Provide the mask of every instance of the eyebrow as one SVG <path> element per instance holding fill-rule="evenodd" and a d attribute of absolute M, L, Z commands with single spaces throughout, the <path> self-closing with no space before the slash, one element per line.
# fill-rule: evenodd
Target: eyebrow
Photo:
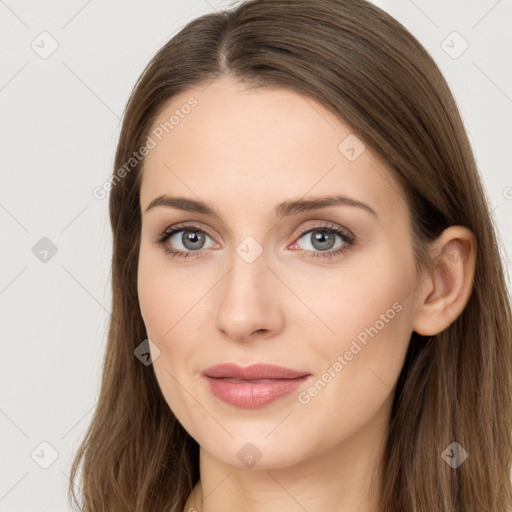
<path fill-rule="evenodd" d="M 274 214 L 276 218 L 280 218 L 323 208 L 335 206 L 348 206 L 360 208 L 378 219 L 378 216 L 374 209 L 365 203 L 353 198 L 343 195 L 330 195 L 323 197 L 319 197 L 303 198 L 295 200 L 287 200 L 276 205 L 274 209 Z M 147 212 L 155 208 L 160 206 L 192 212 L 215 217 L 221 220 L 221 216 L 213 207 L 202 201 L 183 197 L 173 197 L 164 194 L 157 197 L 151 201 L 145 210 Z"/>

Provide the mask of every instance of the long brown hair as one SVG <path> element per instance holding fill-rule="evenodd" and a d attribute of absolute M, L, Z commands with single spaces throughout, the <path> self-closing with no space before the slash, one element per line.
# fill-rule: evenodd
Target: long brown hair
<path fill-rule="evenodd" d="M 137 271 L 141 224 L 139 197 L 142 159 L 126 171 L 126 163 L 147 141 L 149 130 L 169 100 L 179 93 L 227 74 L 252 87 L 278 86 L 315 99 L 336 114 L 387 164 L 404 188 L 412 217 L 413 244 L 419 266 L 429 266 L 427 247 L 449 225 L 463 225 L 474 233 L 478 247 L 473 291 L 464 310 L 446 330 L 428 339 L 413 332 L 405 362 L 397 383 L 384 458 L 382 512 L 509 512 L 512 501 L 510 474 L 512 456 L 511 311 L 499 249 L 488 206 L 472 152 L 456 103 L 442 74 L 423 46 L 396 20 L 366 0 L 255 0 L 193 20 L 158 51 L 137 82 L 125 110 L 110 191 L 110 218 L 113 234 L 112 281 L 112 312 L 98 404 L 88 430 L 74 459 L 70 475 L 73 483 L 83 462 L 80 487 L 84 512 L 146 511 L 151 512 L 181 512 L 188 496 L 199 477 L 198 446 L 173 415 L 160 390 L 152 366 L 144 366 L 134 355 L 134 349 L 147 337 L 139 307 L 137 292 Z M 446 463 L 441 453 L 455 441 L 470 455 L 456 470 Z M 68 494 L 73 506 L 79 503 L 72 483 Z"/>

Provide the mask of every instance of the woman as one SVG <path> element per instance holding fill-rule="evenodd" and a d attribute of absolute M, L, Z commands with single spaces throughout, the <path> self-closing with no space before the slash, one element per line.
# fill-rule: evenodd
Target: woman
<path fill-rule="evenodd" d="M 497 242 L 470 145 L 452 95 L 436 64 L 415 38 L 392 17 L 364 0 L 253 0 L 228 11 L 206 15 L 191 22 L 158 52 L 137 82 L 126 109 L 110 188 L 110 215 L 113 232 L 113 309 L 100 396 L 94 417 L 72 467 L 72 481 L 83 463 L 80 486 L 84 511 L 216 511 L 331 510 L 367 512 L 509 511 L 511 506 L 511 314 Z"/>

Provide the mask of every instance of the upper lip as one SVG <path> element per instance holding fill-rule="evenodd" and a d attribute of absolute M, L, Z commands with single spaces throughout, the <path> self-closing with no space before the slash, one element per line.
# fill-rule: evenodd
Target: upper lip
<path fill-rule="evenodd" d="M 284 367 L 275 365 L 258 363 L 243 367 L 235 363 L 222 363 L 208 368 L 202 372 L 204 376 L 215 378 L 236 378 L 244 380 L 271 379 L 293 379 L 308 375 L 308 373 L 303 371 L 299 371 Z"/>

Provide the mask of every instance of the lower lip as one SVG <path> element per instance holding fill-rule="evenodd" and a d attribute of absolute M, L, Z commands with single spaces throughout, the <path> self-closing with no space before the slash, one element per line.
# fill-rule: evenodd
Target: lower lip
<path fill-rule="evenodd" d="M 227 379 L 206 377 L 211 392 L 219 399 L 231 405 L 241 408 L 259 408 L 271 403 L 298 389 L 309 376 L 304 376 L 299 378 L 289 379 L 268 379 L 257 381 L 240 381 L 236 382 L 236 379 Z"/>

